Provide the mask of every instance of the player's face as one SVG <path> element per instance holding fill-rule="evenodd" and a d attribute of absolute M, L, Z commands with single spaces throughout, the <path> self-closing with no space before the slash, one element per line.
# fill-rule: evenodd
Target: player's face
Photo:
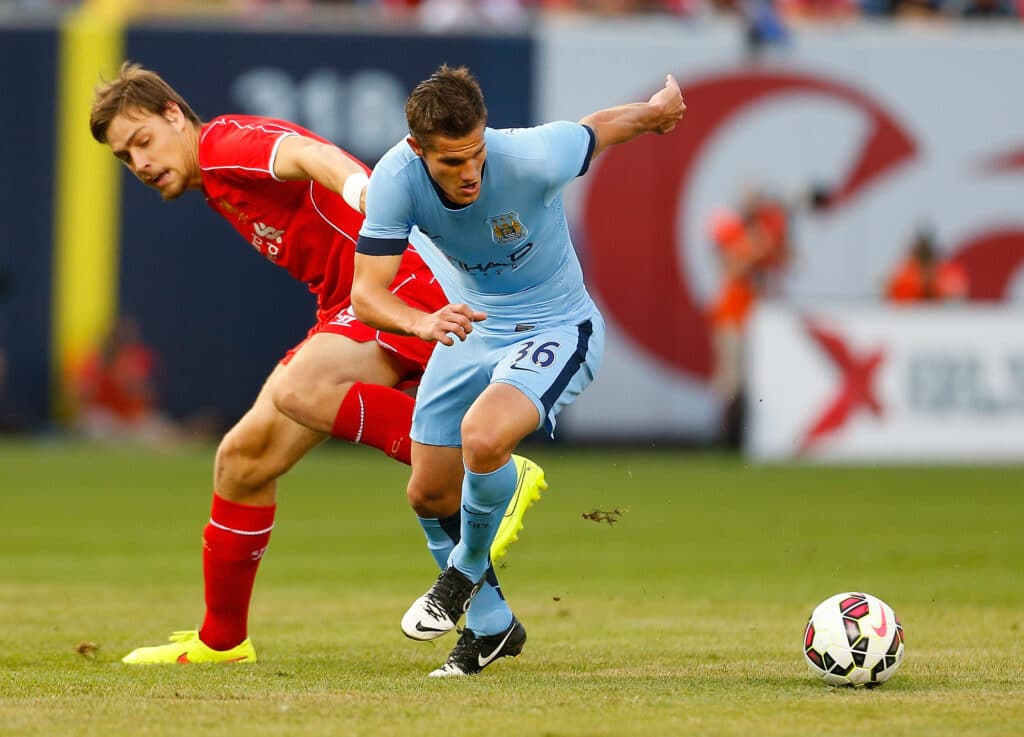
<path fill-rule="evenodd" d="M 439 135 L 432 137 L 427 146 L 422 146 L 414 139 L 408 140 L 416 154 L 422 157 L 432 178 L 450 200 L 457 205 L 467 205 L 477 200 L 480 194 L 483 167 L 486 156 L 486 147 L 484 137 L 484 127 L 482 123 L 478 129 L 464 137 L 454 138 Z"/>
<path fill-rule="evenodd" d="M 120 113 L 114 117 L 107 129 L 107 141 L 113 153 L 141 181 L 159 191 L 164 200 L 170 200 L 181 196 L 187 189 L 199 186 L 201 180 L 199 171 L 195 129 L 176 106 L 170 104 L 162 115 L 137 109 Z"/>

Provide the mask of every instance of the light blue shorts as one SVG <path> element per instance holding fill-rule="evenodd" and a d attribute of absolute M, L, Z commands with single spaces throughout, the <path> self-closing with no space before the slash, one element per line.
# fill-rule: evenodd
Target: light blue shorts
<path fill-rule="evenodd" d="M 491 383 L 505 383 L 516 387 L 533 401 L 541 419 L 538 425 L 553 434 L 557 415 L 562 408 L 572 403 L 593 380 L 600 365 L 604 347 L 605 327 L 602 317 L 596 311 L 581 324 L 544 327 L 528 332 L 486 333 L 482 330 L 474 330 L 465 341 L 450 346 L 438 345 L 431 356 L 418 390 L 411 433 L 412 439 L 422 444 L 453 447 L 461 446 L 461 423 L 470 406 Z"/>

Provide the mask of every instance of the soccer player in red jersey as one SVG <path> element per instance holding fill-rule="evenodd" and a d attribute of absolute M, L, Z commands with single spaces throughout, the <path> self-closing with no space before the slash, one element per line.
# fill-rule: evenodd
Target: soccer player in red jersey
<path fill-rule="evenodd" d="M 373 446 L 401 462 L 410 463 L 409 435 L 414 399 L 398 388 L 417 384 L 435 344 L 414 337 L 381 333 L 356 319 L 350 305 L 355 243 L 364 218 L 361 209 L 369 168 L 333 144 L 294 124 L 260 117 L 225 115 L 203 124 L 185 101 L 160 75 L 125 61 L 117 78 L 97 88 L 90 118 L 91 132 L 139 179 L 170 201 L 194 189 L 261 254 L 307 285 L 317 299 L 316 323 L 303 341 L 285 355 L 267 379 L 251 408 L 222 440 L 216 454 L 211 518 L 204 531 L 203 557 L 206 615 L 199 630 L 174 633 L 171 644 L 137 649 L 123 659 L 127 663 L 252 662 L 257 658 L 248 636 L 248 612 L 255 576 L 274 524 L 277 479 L 310 450 L 330 436 Z M 414 248 L 410 247 L 391 289 L 409 305 L 433 313 L 448 304 L 444 292 Z M 459 516 L 458 494 L 450 498 L 410 498 L 430 541 L 432 530 L 453 529 L 450 520 Z M 515 539 L 524 511 L 545 486 L 533 465 L 534 488 L 526 490 L 517 509 L 510 508 L 506 545 Z M 494 601 L 504 604 L 494 578 Z M 531 463 L 521 458 L 524 478 Z"/>

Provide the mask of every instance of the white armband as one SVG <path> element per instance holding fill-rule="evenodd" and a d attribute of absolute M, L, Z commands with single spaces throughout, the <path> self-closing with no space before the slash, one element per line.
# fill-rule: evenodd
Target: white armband
<path fill-rule="evenodd" d="M 349 176 L 345 181 L 342 192 L 342 196 L 345 202 L 353 209 L 361 213 L 360 203 L 363 190 L 370 180 L 364 172 L 359 172 Z"/>

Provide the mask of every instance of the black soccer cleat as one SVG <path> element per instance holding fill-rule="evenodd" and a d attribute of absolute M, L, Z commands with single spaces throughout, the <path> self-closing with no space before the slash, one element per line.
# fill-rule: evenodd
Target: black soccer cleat
<path fill-rule="evenodd" d="M 452 565 L 443 571 L 430 589 L 413 603 L 403 617 L 401 625 L 404 634 L 409 638 L 422 641 L 435 639 L 454 629 L 462 615 L 468 608 L 471 600 L 482 584 L 483 579 L 475 583 Z"/>
<path fill-rule="evenodd" d="M 527 638 L 525 628 L 514 616 L 507 630 L 496 634 L 478 637 L 470 628 L 463 629 L 461 636 L 444 665 L 430 673 L 429 677 L 448 677 L 478 674 L 486 667 L 496 660 L 503 657 L 519 657 Z"/>

